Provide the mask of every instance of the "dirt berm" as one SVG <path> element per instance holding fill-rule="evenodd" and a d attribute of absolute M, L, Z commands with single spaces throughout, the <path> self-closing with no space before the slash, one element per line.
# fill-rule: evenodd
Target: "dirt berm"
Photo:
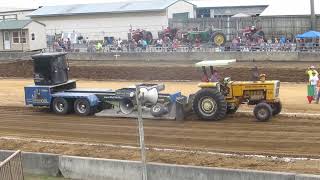
<path fill-rule="evenodd" d="M 82 62 L 70 62 L 70 73 L 72 78 L 102 80 L 199 80 L 201 76 L 201 72 L 191 64 L 175 63 L 143 62 L 132 63 L 122 62 L 116 63 Z M 269 79 L 279 80 L 285 82 L 306 82 L 305 69 L 310 64 L 293 63 L 289 64 L 285 63 L 252 63 L 248 62 L 246 63 L 237 63 L 227 67 L 219 68 L 218 69 L 222 77 L 228 76 L 235 80 L 250 80 L 250 70 L 255 65 L 259 66 L 260 73 L 265 73 Z M 21 61 L 0 63 L 0 77 L 22 77 L 29 78 L 33 76 L 33 69 L 32 60 L 27 61 Z"/>

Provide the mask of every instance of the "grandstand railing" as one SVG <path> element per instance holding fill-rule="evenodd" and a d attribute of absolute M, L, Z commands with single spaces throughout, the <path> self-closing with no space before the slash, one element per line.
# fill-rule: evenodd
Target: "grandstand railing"
<path fill-rule="evenodd" d="M 131 48 L 133 47 L 124 46 L 120 49 L 115 46 L 109 45 L 110 46 L 105 46 L 101 49 L 96 49 L 95 45 L 88 46 L 84 46 L 76 47 L 72 46 L 71 49 L 53 48 L 49 48 L 45 51 L 52 52 L 61 52 L 63 51 L 68 52 L 72 52 L 76 53 L 79 52 L 86 53 L 84 52 L 91 53 L 119 53 L 123 52 L 128 53 L 147 53 L 160 52 L 164 53 L 169 52 L 225 52 L 239 52 L 237 51 L 246 52 L 266 51 L 277 52 L 320 52 L 320 43 L 303 43 L 305 44 L 297 43 L 282 43 L 284 44 L 276 43 L 263 43 L 261 44 L 230 44 L 223 46 L 214 46 L 206 44 L 202 44 L 199 46 L 192 46 L 180 45 L 174 48 L 169 46 L 158 47 L 154 45 L 150 45 L 144 48 L 139 47 Z"/>

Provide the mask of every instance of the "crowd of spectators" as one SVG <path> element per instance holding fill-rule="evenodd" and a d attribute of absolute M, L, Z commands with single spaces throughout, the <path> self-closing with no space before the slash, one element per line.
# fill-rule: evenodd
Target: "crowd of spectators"
<path fill-rule="evenodd" d="M 187 52 L 201 50 L 215 51 L 218 48 L 219 48 L 219 51 L 320 51 L 320 40 L 289 39 L 284 36 L 276 37 L 272 37 L 269 39 L 258 38 L 257 40 L 253 41 L 249 41 L 245 39 L 238 37 L 234 38 L 232 41 L 225 44 L 221 47 L 215 47 L 212 42 L 205 43 L 201 43 L 201 39 L 197 38 L 193 41 L 189 39 L 185 39 L 183 40 L 175 38 L 170 38 L 166 36 L 165 37 L 157 39 L 152 40 L 140 39 L 137 42 L 135 39 L 127 40 L 123 40 L 120 38 L 116 39 L 112 39 L 112 41 L 91 41 L 87 40 L 85 43 L 77 44 L 78 45 L 72 44 L 69 38 L 65 39 L 59 39 L 53 43 L 53 49 L 62 51 L 71 52 L 75 51 L 75 49 L 86 49 L 87 52 L 110 52 L 114 51 L 123 52 L 145 52 L 154 51 L 167 52 L 182 51 Z"/>

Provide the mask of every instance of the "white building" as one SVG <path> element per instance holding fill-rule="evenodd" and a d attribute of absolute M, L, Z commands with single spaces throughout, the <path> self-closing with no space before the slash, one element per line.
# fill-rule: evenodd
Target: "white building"
<path fill-rule="evenodd" d="M 2 7 L 4 8 L 0 8 L 0 21 L 5 20 L 26 20 L 31 18 L 27 16 L 35 10 L 37 9 L 26 9 L 10 8 L 6 8 Z"/>
<path fill-rule="evenodd" d="M 189 2 L 197 6 L 197 18 L 206 18 L 225 17 L 232 16 L 241 13 L 241 14 L 254 15 L 258 15 L 262 13 L 268 6 L 270 4 L 269 0 L 201 0 L 194 0 Z"/>
<path fill-rule="evenodd" d="M 53 6 L 42 7 L 30 14 L 31 18 L 46 25 L 46 30 L 48 35 L 64 33 L 82 34 L 80 35 L 91 40 L 101 40 L 105 37 L 111 37 L 127 39 L 129 30 L 132 29 L 144 29 L 152 32 L 154 38 L 157 38 L 158 32 L 167 27 L 170 18 L 196 18 L 194 5 L 184 0 L 157 0 L 153 1 L 136 1 L 112 3 L 88 4 Z"/>
<path fill-rule="evenodd" d="M 32 51 L 39 50 L 43 49 L 47 47 L 46 43 L 45 26 L 44 24 L 34 21 L 30 20 L 11 20 L 1 21 L 0 24 L 0 52 L 3 51 Z"/>

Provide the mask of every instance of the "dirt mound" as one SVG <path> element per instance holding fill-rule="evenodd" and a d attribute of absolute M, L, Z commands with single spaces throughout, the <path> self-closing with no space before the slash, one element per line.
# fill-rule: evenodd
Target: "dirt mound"
<path fill-rule="evenodd" d="M 5 63 L 1 63 L 0 66 L 0 77 L 32 77 L 33 73 L 33 65 L 32 61 L 28 60 L 30 61 L 18 61 Z"/>
<path fill-rule="evenodd" d="M 190 65 L 188 66 L 184 66 L 171 64 L 170 66 L 158 66 L 156 63 L 153 67 L 152 65 L 144 66 L 143 64 L 136 66 L 127 65 L 124 63 L 121 65 L 105 65 L 101 66 L 97 64 L 94 64 L 90 66 L 86 65 L 75 65 L 71 64 L 71 69 L 70 73 L 72 78 L 102 80 L 199 80 L 201 76 L 200 70 Z M 260 68 L 260 72 L 267 74 L 267 79 L 275 79 L 286 82 L 305 82 L 306 78 L 304 75 L 304 69 L 301 68 L 277 67 L 266 66 L 265 68 Z M 32 61 L 17 61 L 19 62 L 1 63 L 0 66 L 0 77 L 32 77 L 33 71 Z M 221 68 L 217 68 L 222 77 L 229 76 L 234 80 L 250 80 L 250 72 L 251 66 L 234 66 L 236 67 Z"/>

